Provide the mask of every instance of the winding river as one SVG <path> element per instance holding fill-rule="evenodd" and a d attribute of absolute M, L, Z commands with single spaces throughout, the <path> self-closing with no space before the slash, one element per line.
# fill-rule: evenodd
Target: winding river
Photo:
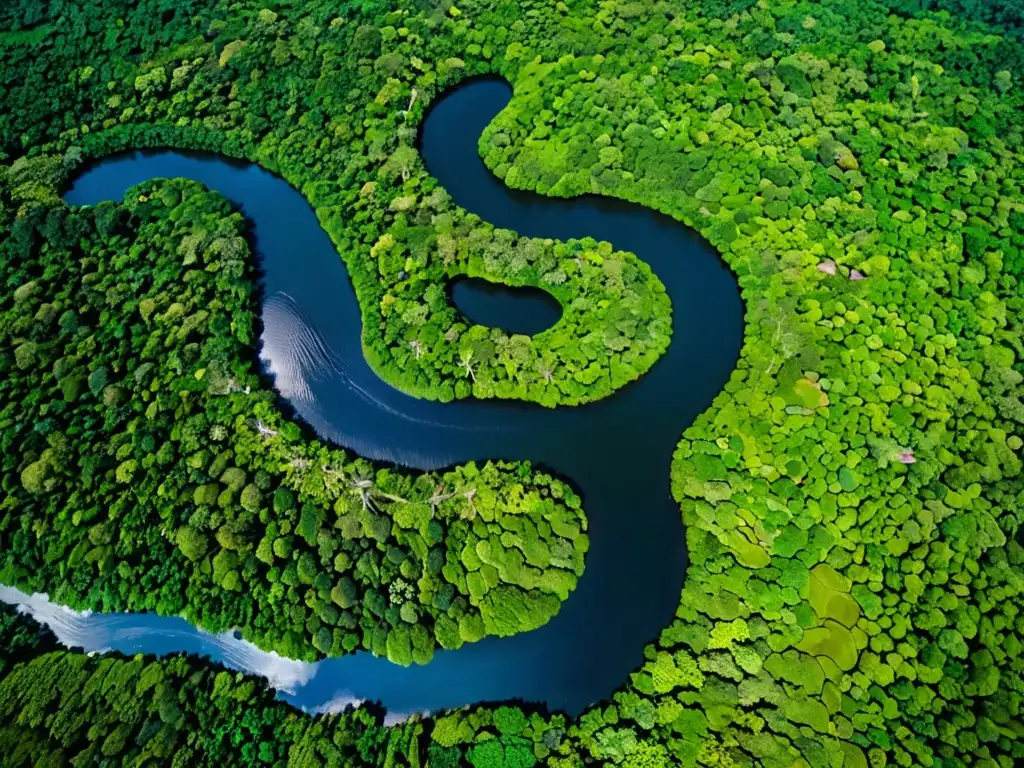
<path fill-rule="evenodd" d="M 531 236 L 564 239 L 589 235 L 644 258 L 664 283 L 673 303 L 673 339 L 668 352 L 642 379 L 601 402 L 575 408 L 550 409 L 503 401 L 440 403 L 416 400 L 388 386 L 369 369 L 361 353 L 359 310 L 342 261 L 304 198 L 284 181 L 254 165 L 168 151 L 122 155 L 94 165 L 79 177 L 64 198 L 74 206 L 121 199 L 127 187 L 158 176 L 195 179 L 237 203 L 253 224 L 252 241 L 261 267 L 264 293 L 261 360 L 295 413 L 326 439 L 366 456 L 424 470 L 473 459 L 531 459 L 577 484 L 589 519 L 591 542 L 584 575 L 559 614 L 544 628 L 509 638 L 489 638 L 456 651 L 439 651 L 430 665 L 402 668 L 365 652 L 309 665 L 263 652 L 229 634 L 211 635 L 194 629 L 183 620 L 146 614 L 120 615 L 78 614 L 2 587 L 0 598 L 19 603 L 55 628 L 62 641 L 91 650 L 162 653 L 185 651 L 207 654 L 235 668 L 267 676 L 287 700 L 307 710 L 324 710 L 361 700 L 379 701 L 392 715 L 519 698 L 573 714 L 606 697 L 643 661 L 642 650 L 674 617 L 686 565 L 684 528 L 669 489 L 670 456 L 682 432 L 723 386 L 737 361 L 742 335 L 742 306 L 735 278 L 701 237 L 672 219 L 633 204 L 592 196 L 563 200 L 509 190 L 487 170 L 476 152 L 480 132 L 508 102 L 512 91 L 502 80 L 475 79 L 446 93 L 430 110 L 421 129 L 421 152 L 427 167 L 460 205 L 493 224 Z M 474 318 L 473 302 L 490 323 L 513 326 L 522 321 L 523 307 L 504 296 L 487 306 L 487 292 L 468 281 L 456 289 L 456 303 Z"/>

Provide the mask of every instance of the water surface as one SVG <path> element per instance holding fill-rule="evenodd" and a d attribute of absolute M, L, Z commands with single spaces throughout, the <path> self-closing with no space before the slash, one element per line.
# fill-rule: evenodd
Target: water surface
<path fill-rule="evenodd" d="M 669 489 L 670 458 L 681 433 L 724 385 L 737 359 L 742 337 L 742 308 L 736 280 L 705 241 L 675 220 L 633 204 L 590 196 L 563 201 L 508 189 L 487 170 L 476 152 L 479 133 L 507 103 L 512 91 L 501 81 L 480 78 L 450 91 L 431 108 L 421 130 L 421 151 L 428 168 L 461 206 L 494 224 L 530 236 L 560 238 L 591 236 L 646 260 L 665 285 L 673 305 L 673 337 L 668 353 L 640 380 L 599 403 L 554 410 L 508 401 L 463 401 L 445 404 L 415 399 L 388 386 L 369 369 L 361 353 L 359 310 L 343 263 L 305 200 L 284 181 L 253 165 L 171 151 L 122 155 L 96 164 L 79 177 L 64 199 L 74 206 L 121 199 L 127 187 L 155 177 L 193 178 L 236 202 L 253 224 L 252 240 L 262 273 L 264 330 L 260 358 L 294 412 L 324 438 L 366 456 L 420 469 L 434 469 L 464 461 L 492 458 L 533 460 L 572 480 L 582 494 L 592 537 L 584 575 L 558 615 L 546 627 L 510 638 L 489 638 L 454 651 L 439 651 L 430 665 L 402 668 L 364 652 L 292 671 L 287 699 L 308 710 L 351 699 L 379 700 L 390 712 L 432 711 L 479 702 L 518 698 L 574 713 L 610 695 L 643 660 L 642 650 L 673 618 L 683 580 L 686 559 L 683 524 Z M 93 614 L 77 619 L 75 643 L 86 648 L 158 653 L 195 649 L 233 666 L 261 674 L 258 664 L 234 638 L 197 632 L 180 620 L 149 615 L 109 616 Z"/>
<path fill-rule="evenodd" d="M 451 303 L 467 318 L 475 324 L 501 328 L 510 334 L 535 335 L 555 325 L 562 317 L 562 309 L 557 299 L 545 290 L 534 287 L 506 286 L 476 277 L 458 277 L 452 281 L 449 287 Z"/>

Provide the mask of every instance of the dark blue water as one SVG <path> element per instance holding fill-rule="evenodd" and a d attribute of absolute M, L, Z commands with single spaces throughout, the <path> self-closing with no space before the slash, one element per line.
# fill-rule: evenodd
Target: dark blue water
<path fill-rule="evenodd" d="M 453 280 L 450 289 L 450 297 L 453 304 L 463 315 L 476 324 L 501 328 L 512 334 L 535 335 L 555 325 L 562 316 L 561 306 L 554 296 L 540 288 L 506 286 L 475 277 L 460 277 Z"/>
<path fill-rule="evenodd" d="M 304 707 L 317 707 L 342 692 L 379 701 L 391 711 L 437 710 L 481 701 L 519 698 L 574 713 L 607 696 L 643 661 L 642 650 L 672 618 L 682 585 L 686 559 L 683 525 L 669 489 L 670 458 L 679 436 L 724 385 L 738 357 L 742 333 L 742 307 L 735 278 L 700 237 L 672 219 L 635 205 L 594 197 L 558 200 L 510 190 L 488 172 L 476 152 L 479 133 L 508 102 L 511 90 L 502 81 L 474 80 L 444 95 L 428 113 L 421 132 L 421 151 L 428 168 L 461 206 L 494 224 L 530 236 L 557 238 L 592 236 L 639 255 L 662 280 L 673 303 L 673 338 L 668 352 L 642 379 L 601 402 L 575 408 L 546 409 L 512 402 L 467 401 L 445 404 L 414 399 L 388 386 L 369 369 L 360 352 L 360 314 L 342 261 L 305 200 L 284 181 L 254 166 L 172 152 L 124 155 L 98 163 L 79 177 L 64 199 L 76 206 L 121 199 L 127 187 L 155 177 L 191 177 L 236 202 L 253 224 L 252 239 L 263 274 L 263 358 L 279 390 L 298 415 L 326 439 L 367 456 L 422 469 L 437 468 L 476 458 L 531 459 L 577 484 L 590 522 L 591 545 L 583 578 L 558 615 L 543 628 L 511 638 L 490 638 L 454 652 L 442 651 L 427 666 L 402 668 L 364 653 L 320 663 L 313 678 L 287 698 Z M 107 645 L 125 651 L 167 652 L 202 644 L 162 630 L 173 620 L 143 615 L 116 619 L 131 622 L 136 634 L 122 632 Z"/>

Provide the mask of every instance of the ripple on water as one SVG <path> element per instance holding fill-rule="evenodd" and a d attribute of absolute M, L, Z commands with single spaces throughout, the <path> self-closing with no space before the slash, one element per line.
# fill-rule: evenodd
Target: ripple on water
<path fill-rule="evenodd" d="M 283 397 L 293 402 L 314 403 L 315 399 L 310 382 L 343 374 L 343 368 L 339 358 L 322 337 L 305 319 L 299 306 L 289 294 L 277 291 L 265 299 L 262 312 L 263 326 L 261 357 L 266 370 L 273 378 L 274 386 Z"/>
<path fill-rule="evenodd" d="M 363 652 L 310 665 L 262 652 L 227 633 L 212 635 L 193 629 L 183 620 L 145 614 L 88 616 L 36 604 L 37 616 L 59 628 L 66 642 L 95 650 L 208 655 L 236 669 L 263 676 L 279 689 L 297 691 L 283 698 L 307 711 L 377 700 L 395 714 L 518 698 L 574 713 L 607 696 L 643 660 L 642 649 L 675 614 L 685 566 L 684 533 L 668 482 L 667 463 L 682 431 L 721 388 L 735 365 L 742 339 L 742 305 L 735 279 L 705 242 L 678 223 L 640 207 L 593 197 L 559 200 L 509 190 L 484 167 L 475 149 L 482 129 L 509 101 L 508 85 L 478 80 L 455 89 L 436 102 L 424 119 L 421 148 L 427 166 L 456 202 L 490 223 L 533 237 L 594 237 L 641 256 L 661 278 L 673 302 L 673 340 L 667 354 L 641 380 L 606 399 L 583 407 L 550 410 L 496 400 L 444 403 L 416 400 L 389 387 L 374 374 L 362 355 L 360 311 L 337 252 L 306 201 L 282 180 L 253 166 L 239 168 L 218 158 L 167 152 L 111 158 L 81 176 L 64 198 L 74 205 L 121 199 L 128 187 L 150 178 L 184 176 L 201 182 L 236 202 L 252 223 L 252 242 L 262 275 L 264 335 L 260 358 L 287 405 L 322 438 L 368 458 L 387 460 L 424 470 L 485 458 L 530 459 L 574 481 L 584 502 L 591 536 L 585 575 L 553 621 L 540 629 L 508 638 L 488 638 L 455 651 L 439 651 L 429 665 L 402 668 Z"/>
<path fill-rule="evenodd" d="M 405 453 L 390 455 L 377 443 L 367 444 L 357 435 L 345 433 L 343 426 L 325 416 L 320 401 L 323 392 L 316 392 L 313 385 L 318 382 L 328 382 L 333 386 L 340 384 L 353 392 L 367 404 L 405 421 L 425 426 L 461 431 L 478 431 L 484 428 L 479 425 L 436 421 L 396 408 L 357 382 L 342 356 L 336 353 L 314 323 L 310 322 L 295 299 L 286 292 L 276 291 L 265 299 L 262 312 L 263 330 L 261 341 L 260 359 L 276 390 L 294 408 L 299 405 L 304 418 L 314 426 L 319 434 L 366 456 L 380 456 L 386 461 L 417 466 L 438 466 L 435 449 L 418 456 Z"/>

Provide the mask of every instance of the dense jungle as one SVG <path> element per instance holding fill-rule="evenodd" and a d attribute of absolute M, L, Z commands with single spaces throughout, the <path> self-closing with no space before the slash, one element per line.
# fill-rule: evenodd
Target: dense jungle
<path fill-rule="evenodd" d="M 309 203 L 343 263 L 359 306 L 362 353 L 375 375 L 399 392 L 439 404 L 516 401 L 535 412 L 593 408 L 635 392 L 682 340 L 666 284 L 644 260 L 606 240 L 534 238 L 494 224 L 458 205 L 423 163 L 418 131 L 442 95 L 486 75 L 507 80 L 513 96 L 478 137 L 477 154 L 505 188 L 548 199 L 603 197 L 642 206 L 694 231 L 734 274 L 744 309 L 741 349 L 729 380 L 662 459 L 685 542 L 685 577 L 673 615 L 636 655 L 635 671 L 578 715 L 529 700 L 481 701 L 393 721 L 378 704 L 305 712 L 280 699 L 264 679 L 191 654 L 83 653 L 13 606 L 0 605 L 0 763 L 5 766 L 237 765 L 579 768 L 585 765 L 852 768 L 907 766 L 1011 768 L 1024 762 L 1024 474 L 1024 338 L 1024 8 L 1018 0 L 716 0 L 692 3 L 573 0 L 11 0 L 0 10 L 0 583 L 82 612 L 178 615 L 205 632 L 235 630 L 245 642 L 294 660 L 369 654 L 410 669 L 546 626 L 563 611 L 588 578 L 592 497 L 530 456 L 490 457 L 425 471 L 359 455 L 295 417 L 279 384 L 261 365 L 260 265 L 251 225 L 235 202 L 190 180 L 153 178 L 97 205 L 69 205 L 63 195 L 76 178 L 107 158 L 140 148 L 200 151 L 254 164 L 283 178 Z M 556 324 L 531 336 L 472 322 L 453 300 L 452 283 L 465 278 L 545 292 L 562 310 Z M 613 464 L 599 469 L 627 490 L 634 479 Z M 683 332 L 715 340 L 712 318 Z M 639 527 L 647 518 L 627 504 L 616 512 Z M 610 600 L 601 615 L 612 628 L 620 607 Z"/>

